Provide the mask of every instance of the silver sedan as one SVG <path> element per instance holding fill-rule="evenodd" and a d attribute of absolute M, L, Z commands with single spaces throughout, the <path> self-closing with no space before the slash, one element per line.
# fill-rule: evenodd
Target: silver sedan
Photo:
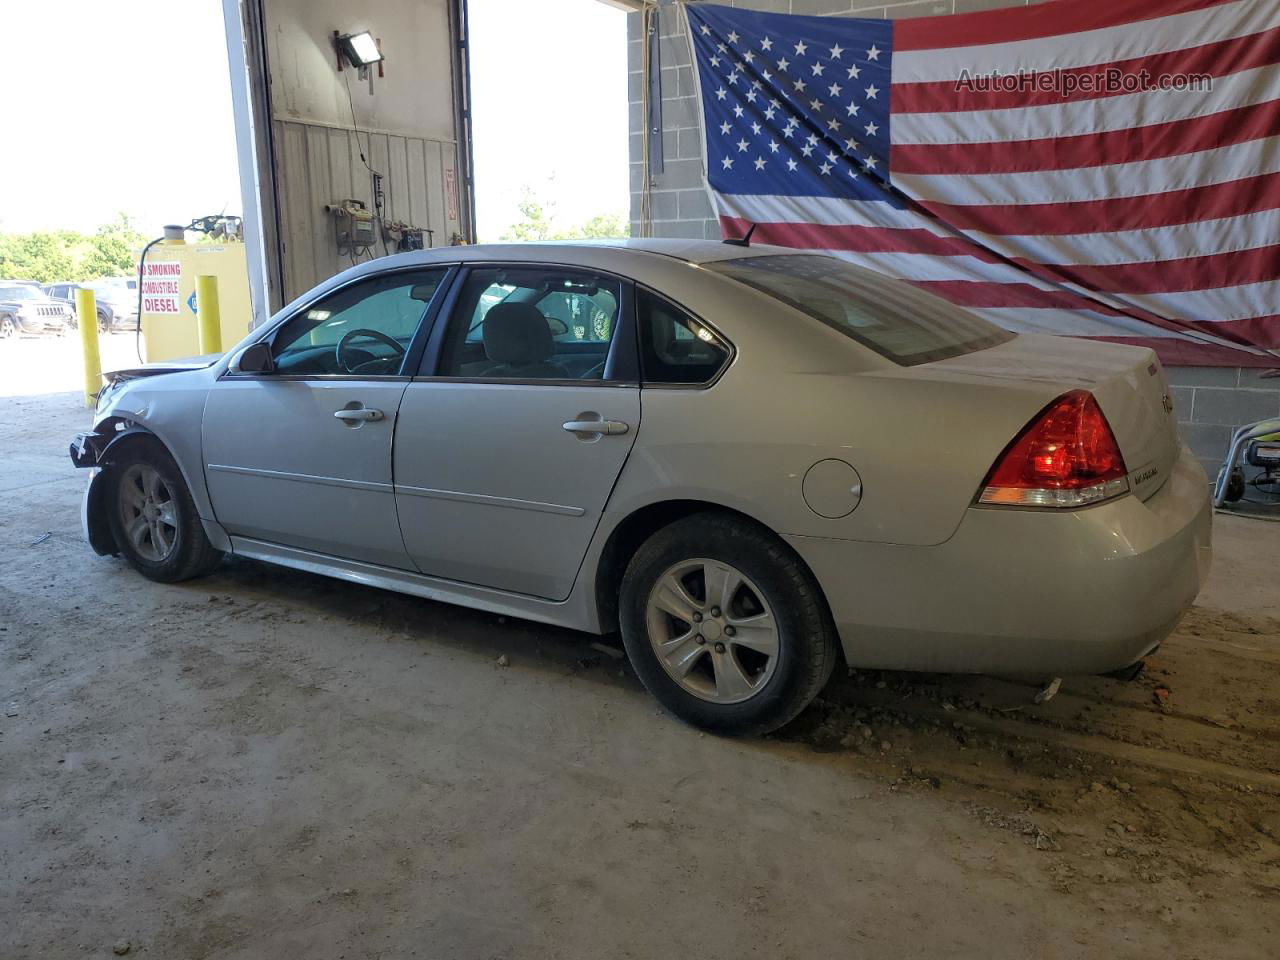
<path fill-rule="evenodd" d="M 853 667 L 1055 675 L 1110 672 L 1136 663 L 1167 635 L 1196 596 L 1209 564 L 1211 514 L 1204 473 L 1179 441 L 1164 372 L 1148 349 L 1006 332 L 915 288 L 825 256 L 715 243 L 648 240 L 598 244 L 484 246 L 429 250 L 369 262 L 333 278 L 290 304 L 225 356 L 109 374 L 91 431 L 73 441 L 72 459 L 91 470 L 83 518 L 96 552 L 121 555 L 147 577 L 168 583 L 210 572 L 226 553 L 593 633 L 618 631 L 645 686 L 676 715 L 721 733 L 762 733 L 788 722 L 820 691 L 841 655 Z"/>

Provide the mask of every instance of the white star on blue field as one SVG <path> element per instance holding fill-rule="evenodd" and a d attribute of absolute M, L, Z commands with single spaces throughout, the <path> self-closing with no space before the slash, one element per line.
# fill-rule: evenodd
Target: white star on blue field
<path fill-rule="evenodd" d="M 886 201 L 883 183 L 888 178 L 892 25 L 890 21 L 809 17 L 771 14 L 707 5 L 687 8 L 703 102 L 708 173 L 711 188 L 725 194 L 816 196 Z"/>

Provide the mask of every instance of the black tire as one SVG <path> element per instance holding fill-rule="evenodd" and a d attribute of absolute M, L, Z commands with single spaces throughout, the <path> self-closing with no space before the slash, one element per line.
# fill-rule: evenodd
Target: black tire
<path fill-rule="evenodd" d="M 722 735 L 758 737 L 790 722 L 815 698 L 831 676 L 837 659 L 836 632 L 819 586 L 794 552 L 764 528 L 728 514 L 705 513 L 687 517 L 658 531 L 640 547 L 630 561 L 621 584 L 619 611 L 621 633 L 630 661 L 645 686 L 666 709 L 691 724 Z M 729 564 L 748 578 L 770 608 L 777 628 L 777 662 L 759 690 L 740 702 L 716 704 L 684 689 L 664 668 L 650 640 L 648 606 L 651 592 L 666 572 L 696 557 Z"/>
<path fill-rule="evenodd" d="M 16 322 L 12 317 L 5 315 L 0 318 L 0 339 L 8 339 L 15 338 L 18 334 L 19 330 Z"/>
<path fill-rule="evenodd" d="M 134 568 L 149 579 L 164 583 L 174 583 L 208 574 L 218 566 L 224 555 L 208 541 L 186 484 L 174 460 L 159 442 L 145 438 L 129 442 L 111 461 L 108 469 L 106 507 L 111 532 L 119 551 Z M 144 555 L 125 530 L 124 486 L 131 481 L 131 467 L 150 467 L 159 475 L 168 495 L 165 503 L 173 506 L 172 535 L 167 553 L 158 559 Z"/>
<path fill-rule="evenodd" d="M 97 320 L 98 330 L 100 335 L 109 333 L 111 328 L 111 315 L 99 311 Z"/>

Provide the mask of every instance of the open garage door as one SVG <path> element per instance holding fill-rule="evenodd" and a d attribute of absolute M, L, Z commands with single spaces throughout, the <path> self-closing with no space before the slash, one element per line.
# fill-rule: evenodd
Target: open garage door
<path fill-rule="evenodd" d="M 319 281 L 365 259 L 409 249 L 474 241 L 467 53 L 466 0 L 373 0 L 355 7 L 330 0 L 223 0 L 231 69 L 255 324 Z M 380 60 L 361 67 L 342 51 L 341 38 L 367 32 Z"/>

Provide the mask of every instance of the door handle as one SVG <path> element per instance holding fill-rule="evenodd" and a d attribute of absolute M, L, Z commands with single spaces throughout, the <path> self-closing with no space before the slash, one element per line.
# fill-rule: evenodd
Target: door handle
<path fill-rule="evenodd" d="M 628 433 L 629 425 L 625 422 L 613 420 L 574 420 L 565 422 L 562 426 L 564 430 L 572 433 L 590 435 L 616 435 Z"/>
<path fill-rule="evenodd" d="M 366 422 L 383 420 L 383 414 L 380 410 L 369 408 L 357 408 L 355 409 L 341 409 L 334 412 L 333 416 L 338 419 L 344 421 L 364 421 Z"/>

